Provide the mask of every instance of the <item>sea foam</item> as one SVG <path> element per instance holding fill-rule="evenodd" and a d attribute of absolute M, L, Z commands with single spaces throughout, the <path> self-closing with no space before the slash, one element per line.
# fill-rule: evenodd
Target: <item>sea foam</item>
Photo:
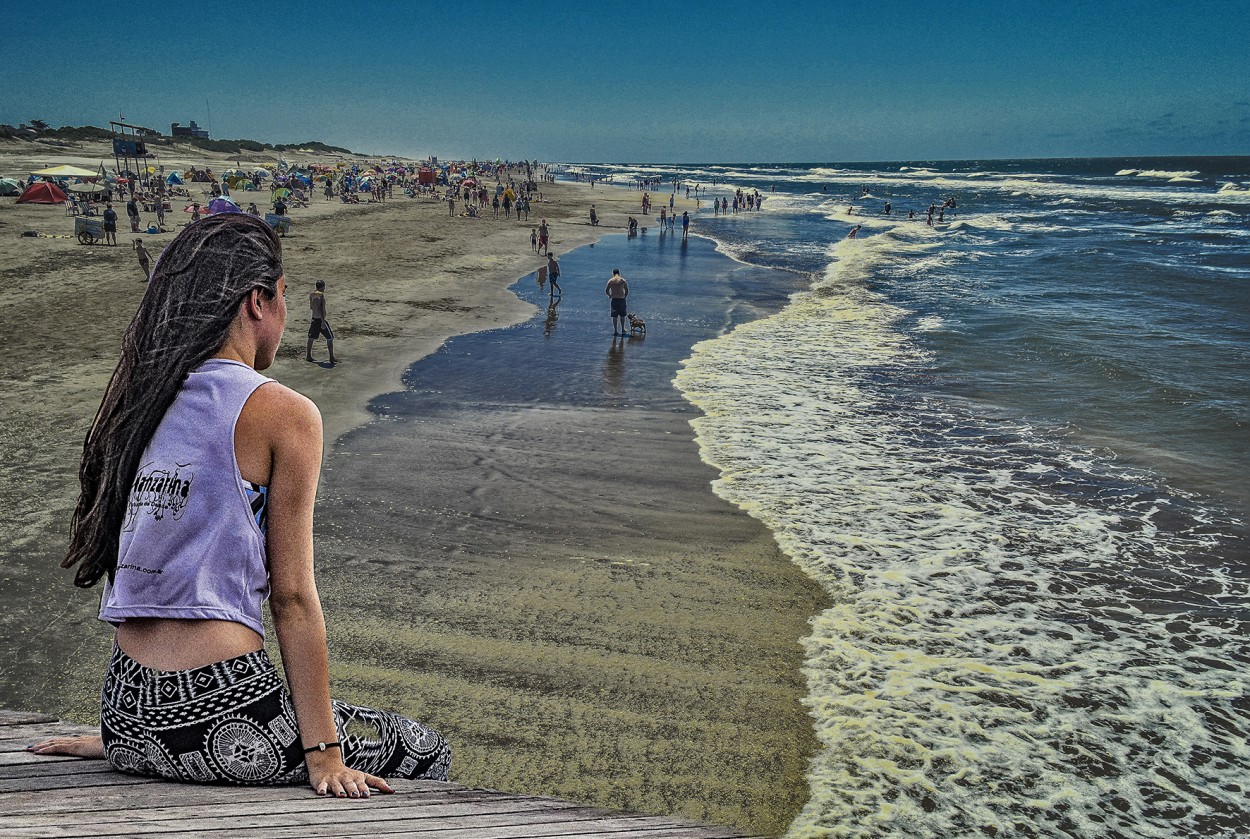
<path fill-rule="evenodd" d="M 693 422 L 704 459 L 722 472 L 714 490 L 770 526 L 784 552 L 828 590 L 835 604 L 814 619 L 806 647 L 811 711 L 823 749 L 810 766 L 812 798 L 791 829 L 792 836 L 1085 835 L 1167 837 L 1205 831 L 1246 807 L 1241 791 L 1250 758 L 1235 708 L 1250 683 L 1250 662 L 1238 627 L 1215 608 L 1223 598 L 1246 598 L 1246 582 L 1194 559 L 1213 543 L 1196 518 L 1180 525 L 1174 499 L 1151 490 L 1151 478 L 1119 469 L 1093 452 L 1051 444 L 1043 432 L 977 418 L 951 402 L 905 388 L 931 361 L 900 327 L 912 315 L 869 289 L 874 272 L 936 257 L 939 246 L 920 225 L 836 243 L 831 268 L 779 313 L 698 345 L 674 382 L 704 414 Z"/>

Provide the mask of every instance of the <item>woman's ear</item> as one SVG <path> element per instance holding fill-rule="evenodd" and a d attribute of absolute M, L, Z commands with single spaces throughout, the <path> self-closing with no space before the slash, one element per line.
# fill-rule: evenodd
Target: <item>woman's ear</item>
<path fill-rule="evenodd" d="M 244 301 L 245 310 L 248 316 L 255 320 L 261 320 L 264 316 L 264 307 L 265 299 L 263 289 L 254 286 L 249 292 Z"/>

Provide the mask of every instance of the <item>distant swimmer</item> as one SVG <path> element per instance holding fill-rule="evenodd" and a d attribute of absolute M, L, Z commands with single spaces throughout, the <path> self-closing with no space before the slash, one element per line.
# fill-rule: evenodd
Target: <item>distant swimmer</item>
<path fill-rule="evenodd" d="M 862 225 L 857 225 L 849 231 L 847 238 L 851 239 L 855 238 L 860 230 Z"/>
<path fill-rule="evenodd" d="M 891 202 L 885 201 L 883 209 L 883 214 L 890 215 L 892 210 Z"/>
<path fill-rule="evenodd" d="M 915 214 L 914 209 L 909 209 L 908 214 L 908 218 L 909 220 L 913 220 L 915 216 Z"/>
<path fill-rule="evenodd" d="M 846 212 L 847 215 L 852 215 L 854 211 L 854 206 L 852 205 L 848 205 Z"/>

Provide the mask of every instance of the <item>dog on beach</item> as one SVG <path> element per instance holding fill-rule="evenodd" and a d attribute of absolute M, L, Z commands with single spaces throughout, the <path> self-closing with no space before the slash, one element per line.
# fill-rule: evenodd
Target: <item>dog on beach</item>
<path fill-rule="evenodd" d="M 627 315 L 630 325 L 631 334 L 637 332 L 645 336 L 647 330 L 645 320 L 631 313 Z"/>

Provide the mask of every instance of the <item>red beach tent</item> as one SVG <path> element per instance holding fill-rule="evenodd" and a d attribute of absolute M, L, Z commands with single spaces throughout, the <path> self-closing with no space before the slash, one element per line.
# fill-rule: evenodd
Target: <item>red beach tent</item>
<path fill-rule="evenodd" d="M 30 185 L 21 195 L 15 203 L 57 204 L 66 201 L 66 194 L 52 182 L 40 181 Z"/>

